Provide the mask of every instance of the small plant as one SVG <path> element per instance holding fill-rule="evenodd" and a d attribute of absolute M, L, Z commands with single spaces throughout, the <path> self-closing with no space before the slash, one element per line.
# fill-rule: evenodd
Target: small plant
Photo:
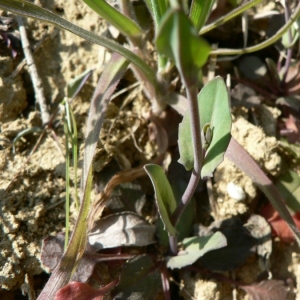
<path fill-rule="evenodd" d="M 276 188 L 246 151 L 231 137 L 231 117 L 227 87 L 221 77 L 216 77 L 203 85 L 201 78 L 202 67 L 208 62 L 209 56 L 226 55 L 238 55 L 259 50 L 270 45 L 280 38 L 300 15 L 300 3 L 284 26 L 272 37 L 258 45 L 241 49 L 213 49 L 201 35 L 237 16 L 262 1 L 252 0 L 232 11 L 211 24 L 204 27 L 215 1 L 193 0 L 190 7 L 175 0 L 145 0 L 154 22 L 155 40 L 157 55 L 157 69 L 150 68 L 151 54 L 143 47 L 145 34 L 137 23 L 130 7 L 130 1 L 120 1 L 120 12 L 103 0 L 82 0 L 96 12 L 114 26 L 128 39 L 129 49 L 115 42 L 78 27 L 49 11 L 23 0 L 0 0 L 0 7 L 14 13 L 38 19 L 72 32 L 89 41 L 100 45 L 116 53 L 112 57 L 101 77 L 91 102 L 87 124 L 79 214 L 78 218 L 67 248 L 38 299 L 63 299 L 63 290 L 68 283 L 77 264 L 86 252 L 87 236 L 94 226 L 94 222 L 101 214 L 106 200 L 113 187 L 119 183 L 132 180 L 144 172 L 141 167 L 126 174 L 126 179 L 120 175 L 114 178 L 115 182 L 111 183 L 91 209 L 90 198 L 92 178 L 92 162 L 108 102 L 116 87 L 129 65 L 139 81 L 144 82 L 144 92 L 151 102 L 153 114 L 158 114 L 169 104 L 184 117 L 179 127 L 179 135 L 178 142 L 180 154 L 180 162 L 191 174 L 188 185 L 179 202 L 175 198 L 172 188 L 161 166 L 154 164 L 147 164 L 144 168 L 153 184 L 157 206 L 164 229 L 168 236 L 170 250 L 165 262 L 154 263 L 143 257 L 138 257 L 133 263 L 138 263 L 131 272 L 144 264 L 146 272 L 150 274 L 157 268 L 161 270 L 166 298 L 171 298 L 167 286 L 169 284 L 166 267 L 171 269 L 189 266 L 207 253 L 226 246 L 228 241 L 219 230 L 204 237 L 192 237 L 185 236 L 182 242 L 184 253 L 178 252 L 178 233 L 181 229 L 178 225 L 201 179 L 213 176 L 213 172 L 226 156 L 247 174 L 267 196 L 272 204 L 286 222 L 300 245 L 300 235 L 293 220 Z M 171 72 L 176 67 L 186 95 L 174 103 L 174 98 L 179 95 L 170 93 Z M 115 286 L 116 282 L 96 292 L 85 285 L 79 285 L 81 290 L 94 296 L 102 295 Z M 71 135 L 71 139 L 75 142 L 76 132 L 69 124 L 74 124 L 72 113 L 67 113 L 68 119 L 73 121 L 65 124 L 65 132 Z M 126 284 L 122 278 L 117 290 L 121 291 Z M 130 266 L 122 271 L 130 278 Z M 139 272 L 138 276 L 143 277 L 145 273 Z"/>

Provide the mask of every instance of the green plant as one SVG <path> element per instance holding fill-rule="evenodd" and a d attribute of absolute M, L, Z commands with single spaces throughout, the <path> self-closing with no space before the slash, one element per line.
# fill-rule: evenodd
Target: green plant
<path fill-rule="evenodd" d="M 210 55 L 236 55 L 259 50 L 273 43 L 283 35 L 300 15 L 300 3 L 296 8 L 289 21 L 279 30 L 275 36 L 258 45 L 242 49 L 223 49 L 211 50 L 210 46 L 200 35 L 222 24 L 260 2 L 259 0 L 249 2 L 208 26 L 204 26 L 213 5 L 214 1 L 194 0 L 190 9 L 176 1 L 147 0 L 146 3 L 155 23 L 156 45 L 158 52 L 157 70 L 152 69 L 146 62 L 151 55 L 142 48 L 143 31 L 132 19 L 129 2 L 122 1 L 121 13 L 102 0 L 84 0 L 84 2 L 119 30 L 128 39 L 131 49 L 126 48 L 112 41 L 80 28 L 49 11 L 22 0 L 0 0 L 0 7 L 18 14 L 48 22 L 69 31 L 119 54 L 113 56 L 106 71 L 102 74 L 92 100 L 88 121 L 84 158 L 79 216 L 67 248 L 60 262 L 52 274 L 39 299 L 52 299 L 57 291 L 68 283 L 73 269 L 85 251 L 92 177 L 92 161 L 108 101 L 130 62 L 137 79 L 144 82 L 145 93 L 152 103 L 153 111 L 158 112 L 164 108 L 167 102 L 165 95 L 170 83 L 170 72 L 172 65 L 176 66 L 183 86 L 186 92 L 187 111 L 179 111 L 184 117 L 179 129 L 180 161 L 188 170 L 192 169 L 190 181 L 179 203 L 177 203 L 167 178 L 161 168 L 156 165 L 148 165 L 144 168 L 152 180 L 155 191 L 158 209 L 163 223 L 168 234 L 172 258 L 168 261 L 170 267 L 181 267 L 192 264 L 191 256 L 201 257 L 205 252 L 225 246 L 226 241 L 220 232 L 207 239 L 192 240 L 185 241 L 186 249 L 201 248 L 196 254 L 192 251 L 183 262 L 178 255 L 176 226 L 192 197 L 201 177 L 211 176 L 226 155 L 249 175 L 266 194 L 270 200 L 290 226 L 299 243 L 300 238 L 294 222 L 271 181 L 266 177 L 244 149 L 237 144 L 230 136 L 231 120 L 227 88 L 220 76 L 207 83 L 198 94 L 199 85 L 203 84 L 199 79 L 199 73 Z M 69 125 L 66 129 L 74 138 L 76 134 Z M 189 9 L 189 18 L 184 9 Z M 178 104 L 173 107 L 178 109 Z M 72 119 L 72 114 L 67 118 Z"/>

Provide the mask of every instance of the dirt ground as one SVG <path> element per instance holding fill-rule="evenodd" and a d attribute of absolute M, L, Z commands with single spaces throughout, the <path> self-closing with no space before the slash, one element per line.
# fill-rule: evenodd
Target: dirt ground
<path fill-rule="evenodd" d="M 12 143 L 17 134 L 28 128 L 41 126 L 39 109 L 34 103 L 34 95 L 26 67 L 16 75 L 11 76 L 22 58 L 22 53 L 13 59 L 9 50 L 4 50 L 0 57 L 0 122 L 1 126 L 0 139 L 0 227 L 0 294 L 11 299 L 21 291 L 29 297 L 32 289 L 40 290 L 39 281 L 49 270 L 41 264 L 40 257 L 42 240 L 46 237 L 64 230 L 65 222 L 65 140 L 61 113 L 57 119 L 53 133 L 49 130 L 39 143 L 37 148 L 33 150 L 41 134 L 35 132 L 25 136 L 16 142 L 14 152 Z M 111 56 L 103 48 L 89 43 L 70 33 L 30 19 L 25 22 L 32 47 L 41 41 L 41 45 L 34 53 L 35 59 L 50 111 L 54 110 L 66 95 L 66 88 L 69 81 L 87 69 L 94 69 L 91 77 L 72 105 L 77 122 L 80 148 L 82 155 L 86 119 L 90 99 L 104 64 Z M 125 95 L 131 110 L 112 103 L 101 137 L 101 144 L 95 160 L 94 169 L 99 172 L 114 158 L 124 168 L 134 167 L 156 155 L 157 149 L 155 143 L 148 138 L 148 120 L 144 117 L 150 109 L 150 105 L 141 92 L 141 87 L 138 85 Z M 235 111 L 232 135 L 255 159 L 268 175 L 276 177 L 285 172 L 287 158 L 283 155 L 275 135 L 276 121 L 281 112 L 277 109 L 262 105 L 256 112 L 259 116 L 268 115 L 269 121 L 264 116 L 255 126 L 247 120 L 249 108 L 241 108 Z M 259 192 L 250 179 L 229 161 L 225 160 L 218 168 L 214 176 L 213 194 L 217 204 L 213 217 L 220 219 L 251 212 L 253 203 L 257 197 Z M 187 299 L 212 299 L 216 300 L 235 299 L 251 299 L 243 291 L 234 289 L 220 281 L 208 280 L 200 275 L 196 277 L 185 272 L 181 279 L 188 296 L 183 296 Z M 61 14 L 64 18 L 96 33 L 110 36 L 111 32 L 105 23 L 81 1 L 69 1 L 67 6 L 63 0 L 49 1 L 39 0 L 34 2 Z M 293 244 L 285 244 L 276 239 L 273 243 L 273 249 L 270 260 L 273 277 L 280 279 L 291 278 L 294 290 L 300 290 L 300 255 L 298 247 Z M 247 262 L 232 273 L 226 272 L 226 276 L 232 276 L 245 283 L 253 283 L 261 271 L 257 258 L 253 256 Z M 227 187 L 229 183 L 241 186 L 246 196 L 241 200 L 236 200 L 228 194 Z M 132 77 L 128 76 L 122 85 L 134 83 Z M 300 292 L 296 292 L 296 299 L 300 299 Z M 113 132 L 108 139 L 108 131 Z"/>

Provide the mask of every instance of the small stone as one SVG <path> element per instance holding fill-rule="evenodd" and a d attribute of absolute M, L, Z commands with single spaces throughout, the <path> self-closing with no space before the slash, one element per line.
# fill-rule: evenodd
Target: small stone
<path fill-rule="evenodd" d="M 246 194 L 243 189 L 242 187 L 237 185 L 232 182 L 229 182 L 227 186 L 227 191 L 229 196 L 233 199 L 237 201 L 242 201 L 246 199 Z"/>

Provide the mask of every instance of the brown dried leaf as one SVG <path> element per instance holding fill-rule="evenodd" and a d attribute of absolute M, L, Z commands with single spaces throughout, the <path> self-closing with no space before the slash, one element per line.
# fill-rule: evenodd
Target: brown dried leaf
<path fill-rule="evenodd" d="M 156 231 L 156 226 L 151 225 L 138 215 L 133 213 L 126 212 L 124 213 L 111 215 L 107 217 L 103 218 L 97 222 L 97 225 L 89 235 L 88 239 L 91 246 L 92 246 L 95 252 L 101 249 L 112 248 L 122 246 L 145 246 L 156 242 L 154 238 L 154 235 Z"/>

